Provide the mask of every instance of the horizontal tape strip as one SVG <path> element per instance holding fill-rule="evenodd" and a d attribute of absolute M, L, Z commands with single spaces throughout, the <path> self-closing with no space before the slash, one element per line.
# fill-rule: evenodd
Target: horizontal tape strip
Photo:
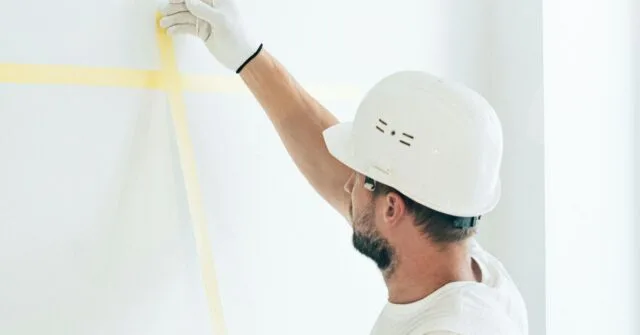
<path fill-rule="evenodd" d="M 158 89 L 162 88 L 161 71 L 147 70 L 137 70 L 113 68 L 99 68 L 65 65 L 46 65 L 24 64 L 0 64 L 0 83 L 37 84 L 60 84 L 77 85 L 108 86 L 132 88 L 141 88 Z"/>
<path fill-rule="evenodd" d="M 162 70 L 141 70 L 121 68 L 94 67 L 71 65 L 48 65 L 0 63 L 0 83 L 30 84 L 97 86 L 168 90 L 162 79 Z M 238 76 L 199 75 L 182 74 L 180 77 L 184 91 L 210 93 L 250 93 Z M 362 95 L 363 90 L 353 86 L 324 84 L 303 85 L 313 94 L 328 99 L 353 99 Z"/>

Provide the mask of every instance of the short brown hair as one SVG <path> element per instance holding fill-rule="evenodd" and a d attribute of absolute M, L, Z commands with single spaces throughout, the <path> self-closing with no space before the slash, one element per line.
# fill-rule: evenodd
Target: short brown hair
<path fill-rule="evenodd" d="M 418 203 L 394 188 L 376 181 L 375 189 L 373 191 L 375 196 L 382 195 L 386 195 L 392 192 L 398 194 L 403 200 L 409 212 L 414 215 L 416 224 L 426 236 L 435 243 L 442 244 L 459 242 L 463 241 L 472 236 L 477 232 L 477 227 L 475 224 L 471 227 L 467 226 L 460 227 L 456 225 L 456 222 L 467 219 L 472 221 L 472 218 L 465 218 L 442 213 Z"/>

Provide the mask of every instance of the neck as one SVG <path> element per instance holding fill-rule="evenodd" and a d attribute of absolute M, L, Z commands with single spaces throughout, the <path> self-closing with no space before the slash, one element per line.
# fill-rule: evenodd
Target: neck
<path fill-rule="evenodd" d="M 465 242 L 457 244 L 452 244 L 444 248 L 438 245 L 421 243 L 415 250 L 397 250 L 395 264 L 392 273 L 385 274 L 385 280 L 388 290 L 389 302 L 397 304 L 404 304 L 414 302 L 426 297 L 448 283 L 459 281 L 479 281 L 478 274 L 474 272 L 472 261 L 467 250 L 467 246 Z"/>

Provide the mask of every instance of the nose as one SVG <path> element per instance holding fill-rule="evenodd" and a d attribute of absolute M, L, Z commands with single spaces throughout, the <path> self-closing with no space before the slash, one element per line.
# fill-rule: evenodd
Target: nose
<path fill-rule="evenodd" d="M 354 186 L 355 174 L 356 173 L 352 173 L 347 181 L 344 186 L 344 189 L 346 193 L 351 194 Z"/>

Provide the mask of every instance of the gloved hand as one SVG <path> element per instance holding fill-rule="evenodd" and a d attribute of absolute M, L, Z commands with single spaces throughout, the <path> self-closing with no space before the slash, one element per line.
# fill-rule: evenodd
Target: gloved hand
<path fill-rule="evenodd" d="M 262 50 L 262 44 L 251 38 L 245 31 L 241 21 L 240 16 L 233 0 L 171 0 L 162 10 L 163 16 L 160 21 L 161 27 L 166 28 L 169 35 L 188 34 L 201 38 L 213 56 L 225 67 L 239 73 L 245 65 L 257 55 Z"/>

